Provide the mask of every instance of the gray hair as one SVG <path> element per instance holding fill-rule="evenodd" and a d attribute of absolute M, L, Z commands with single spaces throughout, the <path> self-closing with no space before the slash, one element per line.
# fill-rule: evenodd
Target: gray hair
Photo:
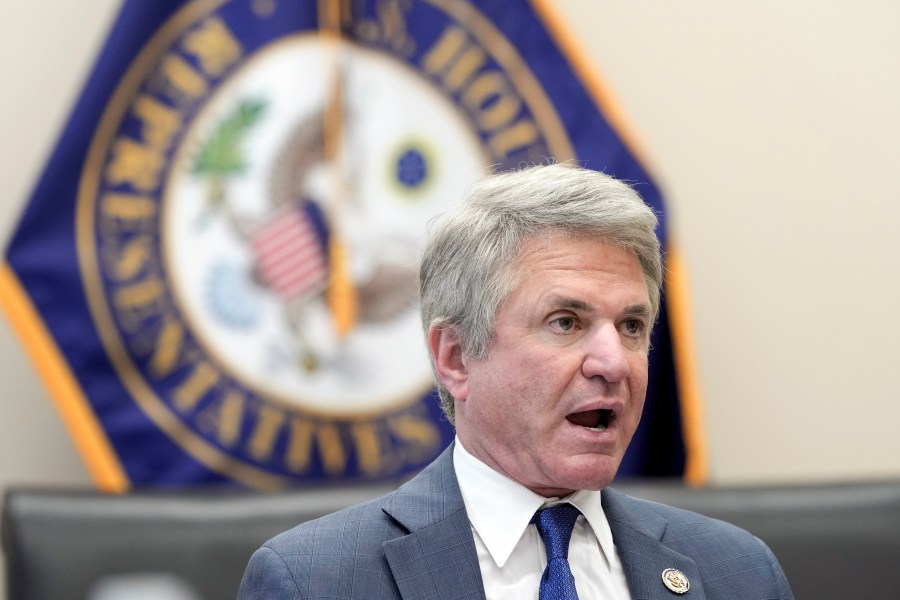
<path fill-rule="evenodd" d="M 663 275 L 660 245 L 655 233 L 658 221 L 653 211 L 630 186 L 605 174 L 566 163 L 536 166 L 490 175 L 476 184 L 463 204 L 433 221 L 422 259 L 420 274 L 421 318 L 426 335 L 431 326 L 454 330 L 464 355 L 479 360 L 486 358 L 494 335 L 494 323 L 497 312 L 518 283 L 516 265 L 524 245 L 536 236 L 550 232 L 598 237 L 634 252 L 640 262 L 645 278 L 654 322 L 658 314 Z M 455 420 L 454 399 L 438 380 L 437 385 L 443 411 L 452 424 Z"/>

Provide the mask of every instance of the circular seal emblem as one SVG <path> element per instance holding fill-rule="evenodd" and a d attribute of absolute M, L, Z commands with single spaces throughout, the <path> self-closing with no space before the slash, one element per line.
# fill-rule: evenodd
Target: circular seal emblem
<path fill-rule="evenodd" d="M 672 568 L 668 568 L 662 572 L 662 580 L 667 589 L 676 594 L 682 595 L 688 592 L 690 588 L 690 583 L 687 577 L 679 570 Z"/>
<path fill-rule="evenodd" d="M 88 156 L 79 195 L 78 248 L 90 306 L 107 355 L 134 402 L 168 438 L 207 468 L 257 488 L 278 487 L 299 479 L 393 477 L 427 464 L 451 438 L 453 432 L 440 419 L 417 310 L 419 257 L 428 220 L 459 201 L 470 183 L 492 168 L 573 156 L 571 145 L 546 95 L 513 45 L 468 2 L 382 0 L 333 18 L 316 12 L 316 3 L 236 1 L 192 2 L 165 23 L 137 57 L 107 107 Z"/>

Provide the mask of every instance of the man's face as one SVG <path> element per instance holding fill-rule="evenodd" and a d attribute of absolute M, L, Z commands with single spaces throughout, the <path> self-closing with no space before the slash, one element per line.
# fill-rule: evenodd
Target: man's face
<path fill-rule="evenodd" d="M 518 263 L 519 284 L 499 309 L 495 324 L 495 336 L 485 360 L 462 357 L 464 376 L 455 389 L 457 433 L 465 449 L 495 469 L 543 496 L 562 496 L 578 489 L 602 489 L 612 480 L 638 424 L 646 392 L 651 309 L 644 275 L 636 254 L 598 239 L 581 238 L 560 234 L 532 239 L 524 248 Z"/>

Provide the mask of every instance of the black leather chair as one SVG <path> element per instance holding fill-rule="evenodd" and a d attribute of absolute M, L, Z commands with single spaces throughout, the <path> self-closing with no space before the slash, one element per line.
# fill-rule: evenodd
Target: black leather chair
<path fill-rule="evenodd" d="M 234 600 L 243 571 L 252 552 L 271 536 L 298 523 L 384 493 L 389 488 L 361 487 L 334 488 L 266 494 L 228 491 L 140 492 L 112 495 L 86 490 L 11 489 L 6 492 L 2 516 L 2 531 L 8 593 L 7 600 L 100 600 L 117 596 L 103 590 L 142 585 L 156 591 L 130 597 L 173 600 L 169 592 L 187 587 L 190 592 L 181 596 L 186 600 Z"/>
<path fill-rule="evenodd" d="M 892 600 L 900 597 L 900 481 L 889 482 L 810 486 L 718 489 L 692 489 L 679 485 L 640 484 L 618 487 L 629 494 L 685 508 L 738 525 L 763 539 L 773 550 L 783 567 L 798 600 L 862 599 L 869 600 Z"/>
<path fill-rule="evenodd" d="M 395 486 L 341 487 L 262 494 L 215 491 L 191 492 L 134 492 L 119 496 L 95 492 L 45 489 L 9 489 L 4 498 L 2 530 L 7 572 L 8 600 L 104 599 L 114 597 L 103 582 L 132 586 L 154 577 L 187 591 L 180 598 L 211 600 L 234 599 L 244 567 L 252 551 L 269 537 L 300 522 L 383 493 Z M 675 482 L 630 482 L 615 485 L 622 492 L 682 507 L 735 523 L 765 539 L 778 556 L 799 599 L 900 598 L 896 574 L 900 568 L 900 482 L 842 485 L 732 489 L 692 489 Z"/>

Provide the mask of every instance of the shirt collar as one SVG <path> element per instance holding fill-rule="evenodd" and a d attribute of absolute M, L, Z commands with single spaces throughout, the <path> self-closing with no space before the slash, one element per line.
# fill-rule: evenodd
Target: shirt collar
<path fill-rule="evenodd" d="M 611 560 L 615 552 L 611 531 L 602 507 L 600 491 L 580 490 L 563 499 L 543 497 L 496 471 L 469 453 L 456 437 L 453 458 L 457 477 L 470 523 L 479 536 L 498 567 L 503 567 L 538 509 L 560 503 L 570 503 L 580 510 L 593 531 L 607 560 Z"/>

